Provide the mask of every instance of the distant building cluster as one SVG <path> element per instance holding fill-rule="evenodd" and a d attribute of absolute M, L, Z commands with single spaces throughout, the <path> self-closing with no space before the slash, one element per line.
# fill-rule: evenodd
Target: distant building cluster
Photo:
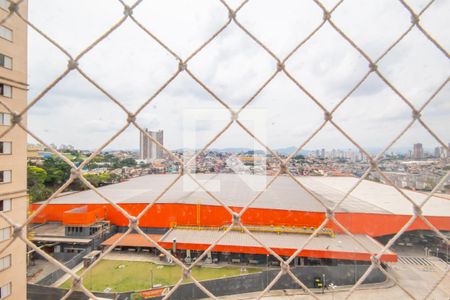
<path fill-rule="evenodd" d="M 435 147 L 434 152 L 434 157 L 437 158 L 442 158 L 440 159 L 446 158 L 450 158 L 450 151 L 446 149 L 442 146 L 437 146 L 439 147 Z M 450 150 L 450 144 L 449 142 L 448 147 Z"/>
<path fill-rule="evenodd" d="M 308 156 L 317 158 L 326 159 L 341 159 L 348 160 L 353 162 L 362 161 L 366 160 L 362 152 L 353 150 L 354 149 L 333 149 L 329 151 L 325 150 L 327 149 L 321 148 L 323 149 L 318 149 L 314 151 L 310 152 Z"/>
<path fill-rule="evenodd" d="M 149 136 L 150 136 L 160 144 L 163 145 L 164 139 L 164 134 L 163 130 L 155 131 L 150 131 L 147 129 L 145 129 L 145 133 L 140 131 L 140 153 L 139 158 L 142 160 L 150 161 L 158 159 L 162 159 L 164 154 L 162 147 L 158 146 Z"/>
<path fill-rule="evenodd" d="M 421 143 L 417 143 L 413 145 L 413 149 L 409 153 L 409 157 L 412 159 L 417 160 L 421 160 L 431 158 L 443 159 L 448 158 L 450 157 L 450 151 L 444 147 L 443 146 L 439 146 L 435 147 L 433 152 L 429 152 L 425 151 L 422 144 Z M 450 143 L 448 143 L 448 147 L 450 150 Z"/>
<path fill-rule="evenodd" d="M 449 151 L 444 147 L 435 147 L 434 152 L 426 151 L 422 143 L 416 143 L 410 150 L 401 154 L 391 152 L 385 154 L 378 164 L 380 169 L 386 176 L 390 180 L 400 187 L 415 190 L 432 190 L 450 168 Z M 96 160 L 94 168 L 90 165 L 86 172 L 92 174 L 100 174 L 107 171 L 119 175 L 122 180 L 149 174 L 156 174 L 179 173 L 180 163 L 164 154 L 162 147 L 158 146 L 150 137 L 163 146 L 164 140 L 164 130 L 152 131 L 145 129 L 145 133 L 141 132 L 139 151 L 108 151 L 104 153 L 110 156 L 109 160 Z M 353 149 L 335 149 L 327 150 L 323 148 L 310 151 L 303 151 L 291 159 L 287 169 L 295 176 L 344 176 L 361 177 L 369 168 L 367 157 L 360 151 Z M 189 166 L 189 171 L 193 173 L 224 173 L 274 175 L 280 171 L 280 164 L 277 158 L 270 154 L 262 152 L 244 151 L 234 153 L 220 150 L 208 150 L 197 155 L 195 162 Z M 54 154 L 41 145 L 28 145 L 28 160 L 37 164 L 45 158 Z M 84 150 L 77 150 L 71 145 L 52 146 L 62 152 L 76 152 L 85 157 L 90 155 L 92 151 Z M 193 150 L 173 151 L 180 160 L 188 161 L 197 152 Z M 388 183 L 385 178 L 373 170 L 367 179 L 380 182 Z M 122 166 L 113 164 L 114 160 L 120 161 L 126 159 L 136 160 L 133 166 L 129 164 Z M 450 192 L 450 183 L 441 186 L 440 192 Z M 282 158 L 287 158 L 286 154 L 277 153 Z"/>

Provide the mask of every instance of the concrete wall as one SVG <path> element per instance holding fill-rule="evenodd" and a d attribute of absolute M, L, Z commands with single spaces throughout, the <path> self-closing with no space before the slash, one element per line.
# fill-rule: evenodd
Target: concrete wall
<path fill-rule="evenodd" d="M 34 284 L 27 284 L 27 300 L 43 300 L 41 299 L 50 300 L 58 300 L 62 298 L 66 294 L 68 290 L 50 287 Z M 89 299 L 86 295 L 81 292 L 76 291 L 71 294 L 69 298 L 71 300 L 87 300 Z M 115 294 L 95 293 L 96 296 L 100 297 L 104 297 L 108 299 L 127 299 L 125 298 L 117 298 Z M 129 293 L 126 295 L 129 296 Z"/>
<path fill-rule="evenodd" d="M 293 273 L 309 288 L 314 288 L 313 281 L 314 277 L 321 277 L 325 273 L 326 285 L 332 282 L 338 286 L 354 284 L 368 268 L 368 266 L 354 265 L 341 265 L 337 267 L 319 266 L 309 266 L 292 268 Z M 212 280 L 201 282 L 205 287 L 216 296 L 221 296 L 262 291 L 279 272 L 275 270 L 260 273 L 222 279 Z M 208 297 L 195 284 L 186 284 L 179 287 L 172 296 L 171 299 L 193 300 Z M 289 289 L 298 289 L 302 288 L 288 275 L 283 275 L 273 287 L 272 290 Z M 363 283 L 376 283 L 385 281 L 387 277 L 379 270 L 373 270 Z"/>

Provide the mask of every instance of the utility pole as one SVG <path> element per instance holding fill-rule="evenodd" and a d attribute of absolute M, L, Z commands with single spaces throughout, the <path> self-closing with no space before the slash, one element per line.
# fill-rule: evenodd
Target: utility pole
<path fill-rule="evenodd" d="M 322 283 L 322 294 L 324 294 L 325 287 L 326 283 L 326 278 L 325 274 L 322 274 L 322 280 L 323 278 Z"/>
<path fill-rule="evenodd" d="M 151 288 L 152 290 L 154 285 L 153 282 L 153 269 L 150 269 L 151 279 Z"/>

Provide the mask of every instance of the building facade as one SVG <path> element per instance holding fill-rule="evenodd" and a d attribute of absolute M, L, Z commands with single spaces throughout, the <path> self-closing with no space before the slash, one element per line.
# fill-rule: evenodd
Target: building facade
<path fill-rule="evenodd" d="M 0 105 L 0 134 L 12 127 L 12 117 L 11 112 L 21 112 L 27 104 L 27 25 L 15 15 L 14 15 L 0 26 L 0 100 L 4 105 Z M 26 220 L 28 206 L 26 170 L 26 145 L 27 133 L 17 126 L 0 139 L 0 211 L 8 218 L 16 224 L 22 224 Z M 0 217 L 0 299 L 26 299 L 26 246 L 19 238 L 12 242 L 13 233 L 10 224 L 6 222 L 4 218 Z M 4 0 L 0 0 L 0 20 L 8 14 L 9 2 Z M 20 3 L 20 12 L 26 19 L 27 13 L 27 1 Z M 26 125 L 26 119 L 22 118 L 22 123 Z M 5 105 L 10 109 L 10 111 L 6 110 Z"/>
<path fill-rule="evenodd" d="M 152 160 L 159 159 L 163 158 L 163 149 L 155 143 L 146 135 L 142 132 L 140 132 L 140 159 L 145 160 Z M 155 131 L 150 131 L 147 129 L 145 129 L 145 132 L 152 137 L 162 145 L 164 140 L 163 137 L 163 130 Z"/>
<path fill-rule="evenodd" d="M 424 157 L 423 147 L 421 143 L 415 143 L 413 147 L 413 151 L 412 158 L 418 160 L 423 159 Z"/>

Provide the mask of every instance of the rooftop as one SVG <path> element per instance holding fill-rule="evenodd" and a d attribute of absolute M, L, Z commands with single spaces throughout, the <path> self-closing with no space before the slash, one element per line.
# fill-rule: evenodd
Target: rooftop
<path fill-rule="evenodd" d="M 370 253 L 378 253 L 383 247 L 377 241 L 366 235 L 355 235 L 355 239 L 371 252 L 369 253 L 360 245 L 348 235 L 338 234 L 333 238 L 326 236 L 316 236 L 308 243 L 302 252 L 302 256 L 321 257 L 346 259 L 358 259 L 358 257 L 353 257 L 360 255 L 360 259 L 368 260 L 370 257 Z M 174 228 L 164 235 L 159 241 L 159 243 L 171 243 L 176 239 L 177 248 L 182 248 L 185 243 L 189 249 L 193 245 L 203 245 L 207 247 L 215 242 L 218 237 L 218 230 L 206 230 L 182 229 Z M 283 250 L 290 250 L 289 255 L 304 244 L 311 235 L 305 234 L 300 234 L 284 233 L 280 234 L 274 233 L 256 232 L 252 232 L 258 240 L 270 248 L 283 255 Z M 237 231 L 229 231 L 217 244 L 218 247 L 230 247 L 228 252 L 235 252 L 230 249 L 237 249 L 245 253 L 245 248 L 251 249 L 251 253 L 256 253 L 255 248 L 262 249 L 265 254 L 266 250 L 261 245 L 248 234 Z M 385 259 L 395 259 L 396 255 L 392 252 L 387 250 Z"/>
<path fill-rule="evenodd" d="M 411 203 L 407 200 L 395 189 L 391 186 L 367 180 L 363 180 L 360 184 L 339 207 L 337 212 L 351 212 L 410 215 L 413 213 Z M 256 196 L 261 189 L 273 178 L 269 176 L 226 174 L 196 174 L 195 177 L 213 194 L 229 206 L 243 207 Z M 305 211 L 322 212 L 325 210 L 318 201 L 289 177 L 280 175 L 272 184 L 250 207 Z M 111 200 L 117 203 L 147 203 L 153 201 L 179 175 L 173 174 L 166 174 L 162 175 L 148 175 L 134 178 L 121 183 L 100 187 L 101 193 Z M 329 206 L 333 206 L 336 202 L 340 201 L 359 179 L 351 177 L 326 177 L 304 176 L 296 178 L 316 196 Z M 188 176 L 184 174 L 157 203 L 174 203 L 216 205 L 221 205 L 195 184 Z M 52 200 L 52 204 L 97 204 L 108 203 L 94 192 L 89 190 L 62 196 Z M 431 216 L 448 216 L 450 212 L 450 195 L 446 195 L 438 197 L 433 196 L 423 208 L 423 214 Z M 416 204 L 420 204 L 428 197 L 425 193 L 403 190 Z"/>
<path fill-rule="evenodd" d="M 145 239 L 142 235 L 135 233 L 130 233 L 124 237 L 117 245 L 117 246 L 128 247 L 154 247 L 154 245 Z M 123 236 L 123 233 L 118 233 L 101 243 L 102 246 L 110 246 L 116 242 L 117 240 Z M 162 236 L 163 235 L 155 234 L 148 234 L 149 237 L 156 242 L 158 242 Z"/>

